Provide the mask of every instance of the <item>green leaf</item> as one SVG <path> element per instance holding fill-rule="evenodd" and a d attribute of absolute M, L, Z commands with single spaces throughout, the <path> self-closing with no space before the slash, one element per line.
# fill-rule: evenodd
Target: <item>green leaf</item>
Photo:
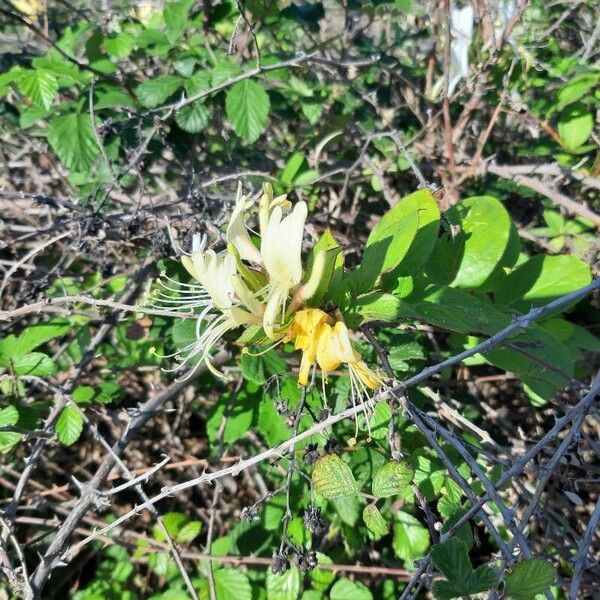
<path fill-rule="evenodd" d="M 423 557 L 429 546 L 430 538 L 428 530 L 413 516 L 400 510 L 396 515 L 396 521 L 394 524 L 394 536 L 392 545 L 396 555 L 401 559 L 410 562 L 416 559 Z"/>
<path fill-rule="evenodd" d="M 389 531 L 389 526 L 384 518 L 375 504 L 368 504 L 363 511 L 363 519 L 369 530 L 378 536 L 386 535 Z"/>
<path fill-rule="evenodd" d="M 292 567 L 282 574 L 274 574 L 271 569 L 268 570 L 266 580 L 267 600 L 294 600 L 298 598 L 300 591 L 300 573 L 296 567 Z"/>
<path fill-rule="evenodd" d="M 588 265 L 580 259 L 571 255 L 559 255 L 555 256 L 543 255 L 537 255 L 530 258 L 507 276 L 503 285 L 495 294 L 495 301 L 499 304 L 511 305 L 518 301 L 525 310 L 532 306 L 540 306 L 587 285 L 591 282 L 591 273 Z"/>
<path fill-rule="evenodd" d="M 339 498 L 343 496 L 356 494 L 358 487 L 355 479 L 348 465 L 338 456 L 334 454 L 330 454 L 318 459 L 313 470 L 312 479 L 315 493 L 329 500 Z"/>
<path fill-rule="evenodd" d="M 107 53 L 117 59 L 124 59 L 129 56 L 136 44 L 135 39 L 132 35 L 126 32 L 123 32 L 111 38 L 104 38 L 103 45 Z"/>
<path fill-rule="evenodd" d="M 83 428 L 83 419 L 79 410 L 73 406 L 67 405 L 62 411 L 55 425 L 55 430 L 61 443 L 67 446 L 72 445 L 79 438 Z"/>
<path fill-rule="evenodd" d="M 287 185 L 291 185 L 301 168 L 305 163 L 305 155 L 301 152 L 296 152 L 288 158 L 280 176 L 280 181 Z"/>
<path fill-rule="evenodd" d="M 453 238 L 447 235 L 439 240 L 428 264 L 428 269 L 440 283 L 448 283 L 457 288 L 472 289 L 483 287 L 498 269 L 505 266 L 512 266 L 518 257 L 518 238 L 516 250 L 511 247 L 513 225 L 509 214 L 501 202 L 492 196 L 479 196 L 466 199 L 450 208 L 445 214 L 446 220 L 459 231 Z"/>
<path fill-rule="evenodd" d="M 0 409 L 0 427 L 11 426 L 17 425 L 19 418 L 19 412 L 15 406 L 10 405 Z M 0 432 L 0 453 L 4 454 L 11 449 L 14 445 L 18 443 L 22 436 L 21 434 L 14 432 Z"/>
<path fill-rule="evenodd" d="M 173 344 L 176 348 L 183 348 L 196 339 L 196 323 L 194 319 L 174 319 L 171 331 L 171 336 Z"/>
<path fill-rule="evenodd" d="M 226 96 L 226 109 L 227 117 L 237 135 L 250 143 L 255 142 L 267 126 L 270 107 L 269 96 L 259 84 L 248 79 L 239 82 L 229 89 Z"/>
<path fill-rule="evenodd" d="M 353 280 L 358 291 L 371 290 L 381 275 L 393 271 L 392 285 L 399 276 L 410 274 L 424 263 L 435 244 L 437 236 L 439 213 L 436 202 L 429 190 L 422 189 L 404 198 L 381 218 L 369 235 L 360 268 L 353 273 Z"/>
<path fill-rule="evenodd" d="M 558 92 L 558 101 L 556 109 L 559 110 L 577 101 L 590 91 L 600 80 L 600 74 L 596 73 L 585 73 L 571 80 L 563 86 L 561 88 Z"/>
<path fill-rule="evenodd" d="M 0 97 L 4 97 L 10 88 L 10 84 L 17 82 L 26 71 L 22 67 L 18 66 L 14 66 L 6 72 L 0 74 Z"/>
<path fill-rule="evenodd" d="M 593 131 L 594 123 L 594 118 L 585 105 L 581 103 L 577 103 L 570 106 L 560 114 L 558 121 L 558 132 L 564 146 L 569 150 L 575 150 L 584 144 L 588 139 Z"/>
<path fill-rule="evenodd" d="M 22 108 L 19 117 L 19 125 L 22 129 L 26 129 L 30 127 L 36 123 L 40 120 L 48 116 L 48 110 L 42 107 L 33 104 Z"/>
<path fill-rule="evenodd" d="M 399 461 L 389 461 L 377 470 L 373 478 L 372 485 L 372 492 L 376 497 L 383 498 L 395 496 L 403 492 L 408 485 L 412 482 L 414 472 L 410 466 L 403 462 Z"/>
<path fill-rule="evenodd" d="M 58 82 L 55 76 L 51 73 L 43 69 L 36 69 L 25 73 L 21 77 L 18 84 L 21 92 L 29 97 L 35 105 L 40 107 L 46 110 L 50 109 L 53 100 L 58 90 Z"/>
<path fill-rule="evenodd" d="M 240 73 L 240 68 L 237 64 L 230 60 L 221 60 L 211 69 L 211 83 L 213 87 L 229 81 Z"/>
<path fill-rule="evenodd" d="M 388 322 L 397 321 L 404 318 L 409 320 L 417 316 L 409 305 L 395 295 L 386 293 L 376 292 L 371 292 L 357 296 L 351 301 L 348 307 L 344 312 L 344 316 L 348 318 L 348 325 L 355 329 L 362 324 L 375 321 Z"/>
<path fill-rule="evenodd" d="M 10 358 L 0 357 L 0 366 L 6 367 L 10 364 L 16 375 L 46 376 L 55 374 L 57 369 L 56 365 L 48 355 L 40 352 L 31 352 L 33 353 L 21 354 Z"/>
<path fill-rule="evenodd" d="M 226 443 L 232 443 L 244 437 L 252 426 L 258 402 L 256 396 L 249 394 L 245 390 L 241 390 L 225 421 L 225 426 L 223 432 L 223 441 Z M 217 439 L 216 433 L 222 425 L 225 409 L 229 401 L 229 395 L 222 395 L 217 403 L 210 411 L 207 423 L 207 431 L 209 439 L 213 441 Z"/>
<path fill-rule="evenodd" d="M 331 590 L 329 596 L 330 600 L 372 600 L 373 596 L 370 590 L 363 584 L 359 582 L 351 580 L 342 576 L 336 581 Z"/>
<path fill-rule="evenodd" d="M 182 86 L 182 80 L 179 76 L 169 75 L 162 75 L 146 81 L 142 83 L 136 88 L 135 92 L 141 104 L 147 108 L 154 108 L 165 102 L 171 96 Z"/>
<path fill-rule="evenodd" d="M 135 100 L 131 98 L 128 94 L 112 86 L 105 86 L 102 88 L 97 89 L 97 99 L 95 102 L 94 106 L 96 110 L 101 110 L 106 108 L 121 107 L 135 108 L 136 104 Z"/>
<path fill-rule="evenodd" d="M 240 360 L 240 365 L 242 373 L 247 380 L 262 386 L 271 375 L 277 374 L 281 375 L 287 372 L 287 366 L 284 360 L 273 350 L 269 350 L 261 353 L 242 353 Z"/>
<path fill-rule="evenodd" d="M 92 127 L 89 115 L 81 115 L 74 113 L 56 117 L 50 121 L 46 135 L 49 143 L 65 167 L 77 171 L 87 171 L 93 164 L 99 150 Z"/>
<path fill-rule="evenodd" d="M 180 530 L 189 519 L 183 512 L 172 511 L 164 514 L 162 518 L 164 526 L 168 533 L 172 538 L 176 538 Z M 166 540 L 161 526 L 155 525 L 153 529 L 153 536 L 155 540 L 162 542 Z"/>
<path fill-rule="evenodd" d="M 312 587 L 319 591 L 324 591 L 328 589 L 331 584 L 336 578 L 335 572 L 318 568 L 311 571 L 310 576 Z M 318 563 L 320 565 L 333 564 L 333 561 L 326 555 L 320 552 L 316 552 Z"/>
<path fill-rule="evenodd" d="M 423 292 L 421 296 L 410 302 L 411 307 L 416 314 L 418 319 L 447 330 L 462 333 L 475 333 L 480 332 L 488 335 L 492 335 L 510 324 L 511 318 L 502 312 L 483 296 L 479 297 L 467 293 L 457 289 L 444 286 L 429 286 Z"/>
<path fill-rule="evenodd" d="M 188 133 L 197 133 L 205 129 L 209 122 L 211 111 L 202 101 L 198 100 L 178 110 L 175 116 L 175 121 L 180 128 Z"/>
<path fill-rule="evenodd" d="M 471 573 L 473 569 L 467 553 L 467 547 L 459 538 L 451 538 L 443 543 L 434 545 L 431 550 L 431 557 L 433 562 L 437 569 L 441 572 L 450 580 L 464 583 L 465 590 L 467 588 L 470 580 Z"/>
<path fill-rule="evenodd" d="M 292 434 L 292 430 L 286 423 L 286 419 L 277 412 L 272 398 L 267 395 L 265 395 L 260 404 L 258 421 L 259 431 L 269 445 L 274 446 L 283 442 L 290 438 Z"/>
<path fill-rule="evenodd" d="M 181 0 L 173 2 L 167 2 L 163 10 L 163 14 L 167 29 L 166 33 L 168 41 L 172 44 L 176 42 L 188 24 L 188 15 L 189 11 L 194 4 L 194 0 Z"/>
<path fill-rule="evenodd" d="M 50 340 L 57 337 L 61 337 L 71 329 L 71 325 L 66 321 L 61 321 L 57 320 L 28 326 L 19 336 L 13 350 L 14 355 L 23 354 L 27 353 Z"/>
<path fill-rule="evenodd" d="M 238 569 L 228 568 L 224 568 L 214 572 L 214 579 L 216 591 L 216 595 L 219 600 L 252 600 L 252 589 L 247 575 Z"/>
<path fill-rule="evenodd" d="M 518 563 L 506 578 L 505 585 L 505 589 L 506 595 L 517 600 L 532 600 L 536 594 L 541 594 L 554 584 L 556 576 L 553 566 L 547 561 L 541 559 L 533 558 Z"/>
<path fill-rule="evenodd" d="M 331 500 L 335 510 L 343 522 L 353 528 L 355 527 L 360 516 L 360 509 L 361 505 L 358 496 L 354 495 L 344 495 Z"/>
<path fill-rule="evenodd" d="M 488 590 L 496 585 L 497 577 L 492 568 L 483 565 L 474 570 L 468 555 L 468 546 L 460 539 L 455 537 L 433 547 L 431 551 L 431 557 L 436 567 L 447 577 L 448 581 L 435 582 L 433 589 L 435 596 L 440 600 L 444 600 L 456 597 L 474 595 Z"/>
<path fill-rule="evenodd" d="M 202 522 L 197 520 L 193 521 L 190 521 L 182 526 L 179 530 L 176 536 L 176 539 L 178 542 L 189 543 L 195 539 L 200 533 L 202 528 Z"/>
<path fill-rule="evenodd" d="M 85 405 L 90 404 L 95 394 L 94 388 L 90 386 L 77 386 L 73 391 L 72 396 L 74 401 L 78 404 Z"/>
<path fill-rule="evenodd" d="M 265 383 L 266 379 L 264 371 L 264 364 L 260 355 L 246 353 L 242 353 L 240 360 L 240 365 L 243 376 L 249 381 L 261 385 Z"/>

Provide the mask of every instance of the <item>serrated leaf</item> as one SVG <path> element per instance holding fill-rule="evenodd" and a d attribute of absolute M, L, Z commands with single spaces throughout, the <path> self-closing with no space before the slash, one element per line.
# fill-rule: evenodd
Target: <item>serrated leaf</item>
<path fill-rule="evenodd" d="M 30 127 L 36 123 L 40 120 L 48 116 L 48 110 L 40 106 L 38 106 L 33 104 L 22 108 L 19 117 L 19 125 L 21 129 L 26 129 Z"/>
<path fill-rule="evenodd" d="M 175 121 L 180 128 L 188 133 L 197 133 L 203 130 L 208 125 L 211 113 L 210 109 L 205 105 L 202 101 L 198 100 L 178 110 L 175 116 Z"/>
<path fill-rule="evenodd" d="M 174 44 L 184 30 L 188 22 L 188 15 L 190 8 L 194 5 L 194 0 L 178 0 L 180 1 L 167 2 L 163 10 L 164 19 L 167 26 L 167 38 L 170 43 Z"/>
<path fill-rule="evenodd" d="M 63 409 L 55 425 L 55 430 L 61 443 L 68 446 L 76 442 L 81 434 L 83 427 L 83 419 L 79 410 L 70 405 Z"/>
<path fill-rule="evenodd" d="M 163 524 L 168 533 L 172 538 L 176 538 L 180 530 L 189 519 L 183 512 L 172 511 L 164 514 L 162 517 Z M 153 538 L 161 542 L 165 541 L 164 533 L 162 529 L 159 525 L 155 525 L 153 529 Z"/>
<path fill-rule="evenodd" d="M 271 569 L 268 570 L 266 580 L 267 600 L 297 600 L 300 590 L 300 573 L 296 567 L 292 567 L 282 574 L 274 574 Z"/>
<path fill-rule="evenodd" d="M 123 32 L 111 38 L 104 38 L 103 45 L 105 49 L 109 54 L 118 59 L 122 59 L 127 58 L 135 46 L 135 38 L 130 34 L 126 32 Z"/>
<path fill-rule="evenodd" d="M 356 494 L 358 487 L 355 479 L 348 465 L 338 456 L 334 454 L 329 454 L 318 459 L 313 470 L 312 476 L 312 480 L 315 492 L 321 496 L 330 500 L 350 495 Z"/>
<path fill-rule="evenodd" d="M 414 476 L 414 472 L 408 464 L 400 461 L 389 461 L 377 470 L 373 478 L 372 487 L 372 492 L 376 497 L 383 498 L 397 495 L 403 492 L 406 487 L 411 483 Z"/>
<path fill-rule="evenodd" d="M 506 577 L 505 586 L 506 595 L 518 600 L 530 600 L 534 598 L 536 594 L 541 594 L 547 590 L 555 581 L 555 571 L 552 565 L 547 561 L 541 559 L 533 558 L 518 563 L 513 569 L 511 573 Z"/>
<path fill-rule="evenodd" d="M 226 107 L 227 117 L 237 135 L 250 143 L 255 142 L 267 126 L 270 107 L 269 96 L 261 86 L 252 80 L 248 79 L 236 84 L 229 89 L 226 96 Z"/>
<path fill-rule="evenodd" d="M 52 339 L 63 335 L 71 329 L 71 325 L 66 321 L 51 321 L 46 323 L 41 323 L 29 326 L 20 334 L 14 347 L 14 355 L 24 354 L 34 349 Z"/>
<path fill-rule="evenodd" d="M 363 519 L 368 529 L 376 535 L 381 536 L 386 535 L 389 531 L 389 524 L 388 524 L 375 504 L 368 504 L 363 511 Z"/>
<path fill-rule="evenodd" d="M 467 553 L 467 547 L 460 539 L 453 537 L 443 543 L 434 545 L 431 550 L 431 557 L 433 562 L 437 569 L 441 572 L 450 580 L 464 583 L 464 587 L 468 587 L 469 578 L 473 569 Z"/>
<path fill-rule="evenodd" d="M 77 386 L 73 391 L 72 396 L 74 401 L 79 404 L 86 405 L 90 403 L 95 394 L 94 388 L 90 386 Z"/>
<path fill-rule="evenodd" d="M 50 121 L 46 135 L 49 143 L 65 167 L 77 171 L 86 171 L 92 166 L 99 150 L 91 124 L 89 115 L 69 114 L 57 117 Z"/>
<path fill-rule="evenodd" d="M 136 88 L 135 92 L 141 104 L 147 108 L 154 108 L 163 103 L 181 87 L 183 81 L 180 77 L 172 75 L 162 75 L 146 81 L 142 83 Z"/>
<path fill-rule="evenodd" d="M 192 541 L 200 534 L 202 527 L 202 522 L 197 520 L 193 521 L 190 521 L 182 526 L 179 530 L 176 536 L 177 541 L 185 543 L 188 543 Z"/>
<path fill-rule="evenodd" d="M 261 385 L 265 383 L 266 379 L 264 369 L 264 364 L 260 355 L 245 353 L 243 353 L 240 359 L 240 366 L 244 378 L 251 382 Z"/>
<path fill-rule="evenodd" d="M 42 69 L 36 69 L 24 73 L 19 80 L 18 85 L 22 93 L 29 97 L 34 104 L 46 110 L 50 109 L 53 100 L 58 90 L 58 82 L 55 76 L 46 70 Z"/>
<path fill-rule="evenodd" d="M 40 352 L 32 352 L 23 354 L 10 358 L 0 357 L 0 366 L 8 367 L 9 364 L 16 375 L 46 376 L 55 374 L 57 369 L 56 365 L 50 357 L 44 353 Z"/>
<path fill-rule="evenodd" d="M 372 600 L 373 596 L 370 590 L 362 583 L 342 577 L 333 585 L 329 596 L 330 600 Z"/>
<path fill-rule="evenodd" d="M 477 594 L 491 589 L 497 583 L 497 576 L 493 569 L 483 565 L 474 570 L 468 555 L 468 547 L 460 538 L 454 537 L 445 542 L 435 545 L 431 550 L 431 557 L 437 569 L 445 575 L 448 580 L 437 582 L 433 589 L 435 596 L 440 600 L 445 600 L 456 597 Z"/>
<path fill-rule="evenodd" d="M 220 600 L 252 600 L 252 589 L 247 575 L 239 570 L 230 568 L 217 570 L 214 574 L 214 578 L 217 598 Z"/>

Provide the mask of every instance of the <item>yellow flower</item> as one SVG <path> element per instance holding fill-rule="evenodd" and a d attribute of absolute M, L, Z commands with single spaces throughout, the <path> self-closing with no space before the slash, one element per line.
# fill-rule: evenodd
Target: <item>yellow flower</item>
<path fill-rule="evenodd" d="M 294 340 L 295 349 L 303 351 L 298 379 L 299 385 L 307 385 L 310 369 L 316 360 L 317 348 L 319 338 L 318 335 L 321 325 L 326 324 L 331 318 L 325 312 L 318 309 L 306 309 L 297 312 L 292 323 L 285 336 L 284 341 Z"/>
<path fill-rule="evenodd" d="M 367 388 L 374 391 L 382 385 L 382 379 L 366 365 L 360 354 L 352 347 L 348 329 L 343 321 L 334 322 L 333 318 L 320 309 L 305 309 L 297 312 L 292 323 L 285 336 L 284 341 L 294 340 L 295 348 L 303 351 L 298 380 L 299 385 L 307 385 L 310 369 L 316 361 L 325 378 L 328 373 L 336 370 L 343 364 L 347 364 L 351 379 L 352 394 L 361 397 L 367 393 Z"/>

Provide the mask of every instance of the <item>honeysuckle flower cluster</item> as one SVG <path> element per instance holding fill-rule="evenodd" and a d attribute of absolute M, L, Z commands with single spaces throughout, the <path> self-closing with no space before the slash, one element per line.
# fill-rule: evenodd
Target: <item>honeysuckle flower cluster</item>
<path fill-rule="evenodd" d="M 182 263 L 193 279 L 193 283 L 177 287 L 171 279 L 164 284 L 154 301 L 170 309 L 183 306 L 197 311 L 195 340 L 175 354 L 180 364 L 173 370 L 178 371 L 191 364 L 204 364 L 217 378 L 225 377 L 213 364 L 212 360 L 221 339 L 230 331 L 243 329 L 238 340 L 249 353 L 248 345 L 271 348 L 277 344 L 291 342 L 302 354 L 298 377 L 298 385 L 308 385 L 311 370 L 318 366 L 324 379 L 343 365 L 347 366 L 351 381 L 352 398 L 363 398 L 382 385 L 382 379 L 365 362 L 352 345 L 350 333 L 339 312 L 330 313 L 313 305 L 315 292 L 320 288 L 325 271 L 327 249 L 314 253 L 308 270 L 303 267 L 302 247 L 308 207 L 302 200 L 292 205 L 285 195 L 274 197 L 270 184 L 265 184 L 258 205 L 250 198 L 243 195 L 239 186 L 234 209 L 226 231 L 226 248 L 219 252 L 207 247 L 207 239 L 194 235 L 191 254 L 182 257 Z M 257 220 L 259 228 L 259 244 L 253 242 L 249 223 Z"/>

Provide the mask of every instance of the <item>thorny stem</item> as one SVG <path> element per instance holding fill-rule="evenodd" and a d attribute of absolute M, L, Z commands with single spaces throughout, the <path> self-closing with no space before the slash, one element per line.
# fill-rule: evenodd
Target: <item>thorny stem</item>
<path fill-rule="evenodd" d="M 297 460 L 295 454 L 295 444 L 289 449 L 290 460 L 284 488 L 286 493 L 286 511 L 283 517 L 282 524 L 282 535 L 279 552 L 281 554 L 288 543 L 287 532 L 289 522 L 292 517 L 291 502 L 291 488 L 292 478 L 297 466 Z M 307 393 L 307 387 L 303 386 L 301 395 L 294 417 L 292 425 L 294 438 L 298 435 L 299 425 L 306 399 Z"/>

